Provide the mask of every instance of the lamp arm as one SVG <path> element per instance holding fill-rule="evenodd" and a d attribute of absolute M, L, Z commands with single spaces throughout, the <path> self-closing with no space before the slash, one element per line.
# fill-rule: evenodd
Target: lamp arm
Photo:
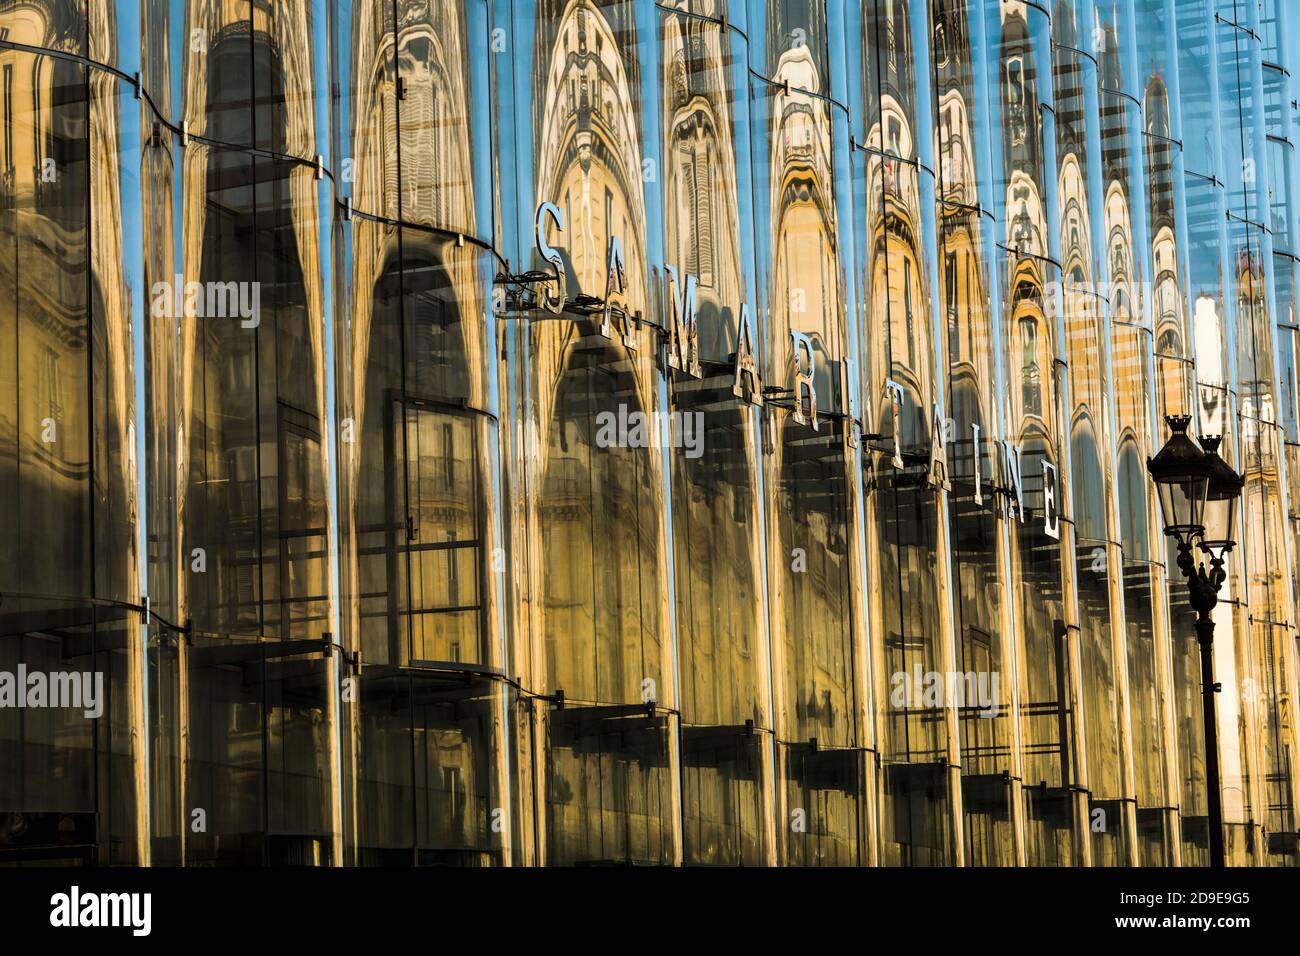
<path fill-rule="evenodd" d="M 1225 581 L 1227 576 L 1222 555 L 1212 557 L 1209 581 L 1216 593 L 1221 590 L 1222 585 Z"/>

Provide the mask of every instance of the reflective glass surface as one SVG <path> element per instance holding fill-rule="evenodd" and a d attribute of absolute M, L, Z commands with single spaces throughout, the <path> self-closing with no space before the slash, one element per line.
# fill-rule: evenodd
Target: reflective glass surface
<path fill-rule="evenodd" d="M 1300 17 L 1280 0 L 660 0 L 103 0 L 0 0 L 0 621 L 0 864 L 1202 866 L 1222 838 L 1231 865 L 1300 864 L 1300 775 L 1295 748 L 1300 537 L 1300 155 Z M 1179 414 L 1245 479 L 1213 623 L 1213 735 L 1206 739 L 1196 615 L 1146 467 Z"/>

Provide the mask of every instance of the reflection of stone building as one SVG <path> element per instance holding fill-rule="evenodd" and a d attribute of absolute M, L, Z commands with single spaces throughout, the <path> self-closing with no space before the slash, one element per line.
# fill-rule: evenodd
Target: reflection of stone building
<path fill-rule="evenodd" d="M 1296 460 L 1292 124 L 1251 104 L 1294 99 L 1297 44 L 1279 42 L 1276 4 L 1246 5 L 1234 24 L 1187 4 L 874 0 L 859 4 L 590 0 L 143 3 L 140 24 L 118 22 L 120 4 L 0 0 L 0 501 L 13 502 L 0 553 L 0 667 L 103 669 L 112 691 L 100 724 L 66 712 L 1 714 L 0 862 L 406 864 L 1004 865 L 1201 864 L 1209 846 L 1198 681 L 1182 590 L 1169 577 L 1144 461 L 1162 441 L 1161 415 L 1193 410 L 1246 478 L 1240 537 L 1218 618 L 1218 681 L 1256 689 L 1219 700 L 1229 850 L 1235 863 L 1296 862 L 1294 464 Z M 155 308 L 154 283 L 257 290 L 257 323 Z M 992 700 L 898 697 L 899 677 L 998 677 Z M 677 361 L 692 288 L 699 363 Z M 734 388 L 752 353 L 756 390 Z"/>

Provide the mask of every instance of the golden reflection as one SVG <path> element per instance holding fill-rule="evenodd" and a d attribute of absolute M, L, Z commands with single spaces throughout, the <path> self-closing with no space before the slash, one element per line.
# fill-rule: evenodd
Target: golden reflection
<path fill-rule="evenodd" d="M 850 622 L 855 574 L 848 545 L 852 521 L 843 427 L 824 416 L 845 411 L 843 390 L 845 323 L 837 215 L 832 173 L 832 113 L 825 101 L 808 93 L 825 87 L 824 46 L 814 14 L 805 20 L 792 17 L 770 55 L 775 59 L 770 82 L 755 87 L 767 136 L 766 154 L 767 225 L 772 268 L 769 285 L 770 318 L 765 346 L 765 381 L 789 388 L 788 409 L 770 403 L 764 412 L 769 503 L 769 598 L 779 771 L 785 783 L 784 812 L 805 820 L 804 830 L 781 835 L 780 859 L 787 864 L 847 865 L 860 859 L 859 817 L 862 795 L 857 747 L 861 746 L 854 647 L 863 639 Z"/>
<path fill-rule="evenodd" d="M 397 71 L 404 92 L 398 108 L 401 132 L 396 148 L 402 164 L 400 205 L 402 219 L 476 236 L 480 227 L 475 218 L 475 195 L 470 154 L 473 143 L 471 120 L 474 110 L 485 106 L 473 102 L 470 92 L 469 18 L 475 15 L 476 5 L 452 0 L 400 0 L 397 17 Z"/>
<path fill-rule="evenodd" d="M 351 187 L 350 193 L 355 209 L 392 219 L 398 217 L 398 118 L 394 6 L 389 0 L 358 0 L 353 7 L 348 52 L 349 106 L 350 127 L 340 131 L 344 139 L 343 169 L 337 171 Z"/>
<path fill-rule="evenodd" d="M 1281 191 L 1264 228 L 1230 156 L 1254 105 L 1233 69 L 1288 51 L 1227 21 L 1208 23 L 1239 55 L 1181 76 L 1123 4 L 878 0 L 866 4 L 479 0 L 149 0 L 139 3 L 0 0 L 0 501 L 15 504 L 0 562 L 0 670 L 75 662 L 108 678 L 105 721 L 0 718 L 0 862 L 238 864 L 1198 864 L 1206 857 L 1206 770 L 1186 595 L 1169 566 L 1143 462 L 1164 436 L 1161 415 L 1190 409 L 1245 477 L 1239 541 L 1216 615 L 1219 742 L 1231 862 L 1291 863 L 1297 851 L 1295 473 L 1294 299 Z M 998 677 L 993 715 L 951 699 L 897 699 L 898 687 L 948 669 Z M 687 275 L 697 288 L 698 377 L 663 343 Z M 734 395 L 742 314 L 762 355 L 761 411 Z M 204 303 L 249 293 L 253 316 L 189 314 L 191 282 Z M 496 296 L 554 271 L 538 310 Z M 1044 528 L 1047 468 L 1056 467 L 1060 537 Z"/>
<path fill-rule="evenodd" d="M 529 328 L 533 409 L 527 436 L 529 474 L 537 489 L 528 547 L 538 573 L 530 581 L 533 614 L 526 680 L 534 691 L 564 694 L 565 709 L 542 708 L 536 730 L 542 742 L 534 784 L 545 790 L 546 837 L 541 858 L 556 864 L 610 859 L 668 862 L 681 858 L 669 821 L 678 810 L 678 793 L 665 772 L 676 746 L 655 706 L 676 706 L 669 635 L 666 631 L 668 582 L 662 552 L 667 534 L 658 500 L 664 492 L 651 335 L 634 320 L 602 336 L 602 308 L 593 313 L 535 314 Z M 638 40 L 629 3 L 557 0 L 539 5 L 533 42 L 533 196 L 558 207 L 563 231 L 553 231 L 551 243 L 563 257 L 559 293 L 571 302 L 613 299 L 631 315 L 649 316 L 656 297 L 647 268 L 646 160 L 641 115 L 641 79 L 629 69 Z M 610 281 L 616 247 L 622 261 L 617 284 Z"/>
<path fill-rule="evenodd" d="M 658 487 L 658 460 L 642 447 L 596 449 L 594 414 L 585 408 L 590 394 L 613 414 L 651 411 L 656 407 L 644 347 L 636 351 L 581 339 L 579 323 L 571 319 L 537 323 L 533 328 L 538 435 L 533 466 L 542 480 L 541 551 L 558 565 L 545 577 L 551 590 L 543 626 L 549 648 L 548 683 L 579 699 L 640 701 L 642 681 L 662 678 L 659 595 L 663 594 L 662 567 L 651 560 L 659 540 L 641 490 Z M 626 295 L 631 308 L 645 311 L 647 299 L 640 136 L 633 90 L 624 71 L 622 46 L 625 42 L 594 3 L 575 0 L 556 7 L 552 20 L 539 21 L 539 47 L 553 53 L 545 69 L 538 69 L 537 156 L 552 159 L 538 164 L 536 196 L 552 199 L 563 212 L 568 295 L 605 289 L 607 252 L 614 236 L 622 242 L 626 265 Z M 575 655 L 566 638 L 594 630 L 597 640 L 614 639 L 614 657 Z M 611 546 L 608 534 L 629 535 L 624 546 L 598 558 L 580 545 L 594 522 L 605 529 L 593 546 Z M 597 479 L 597 468 L 602 482 L 613 481 L 595 505 L 581 503 Z M 637 593 L 620 595 L 597 583 L 598 572 L 611 584 L 637 585 Z M 614 611 L 630 601 L 645 619 Z M 626 466 L 604 472 L 617 458 L 627 458 Z M 638 581 L 654 586 L 642 593 Z M 571 565 L 558 561 L 569 554 Z"/>
<path fill-rule="evenodd" d="M 993 544 L 1000 531 L 994 501 L 993 455 L 1002 425 L 997 409 L 995 337 L 988 299 L 990 293 L 982 245 L 984 227 L 974 154 L 976 140 L 974 54 L 965 2 L 936 4 L 933 35 L 938 107 L 936 180 L 939 194 L 939 298 L 947 331 L 947 397 L 953 423 L 950 462 L 952 475 L 953 571 L 959 633 L 956 661 L 961 672 L 997 674 L 1000 682 L 991 696 L 996 715 L 968 706 L 959 713 L 966 865 L 1010 865 L 1017 862 L 1014 785 L 1010 779 L 1019 777 L 1020 755 L 1013 746 L 1013 726 L 1018 717 L 1013 684 L 1014 650 L 1009 624 L 1011 609 L 1002 592 L 1008 573 L 1004 551 Z"/>
<path fill-rule="evenodd" d="M 664 164 L 665 226 L 668 261 L 697 279 L 701 354 L 708 360 L 723 361 L 735 350 L 739 304 L 749 301 L 741 266 L 741 237 L 737 201 L 731 53 L 724 46 L 730 36 L 721 29 L 684 16 L 665 16 L 662 21 L 663 88 L 666 144 Z"/>
<path fill-rule="evenodd" d="M 770 730 L 767 641 L 761 602 L 761 537 L 756 490 L 761 449 L 749 411 L 730 394 L 731 375 L 712 369 L 699 381 L 675 374 L 670 392 L 673 410 L 702 416 L 706 445 L 696 454 L 685 448 L 673 454 L 674 552 L 676 571 L 678 665 L 682 690 L 684 861 L 697 864 L 763 864 L 776 860 L 768 827 L 772 783 L 765 738 L 749 729 Z M 731 62 L 728 33 L 717 26 L 678 14 L 660 18 L 665 126 L 664 192 L 666 257 L 685 274 L 696 277 L 700 353 L 705 363 L 724 363 L 736 349 L 739 305 L 750 301 L 742 266 Z"/>

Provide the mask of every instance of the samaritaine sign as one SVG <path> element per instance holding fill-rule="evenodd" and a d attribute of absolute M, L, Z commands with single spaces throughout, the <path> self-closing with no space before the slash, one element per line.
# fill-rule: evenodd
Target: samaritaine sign
<path fill-rule="evenodd" d="M 668 287 L 665 299 L 669 313 L 662 325 L 667 331 L 667 357 L 669 366 L 695 378 L 701 377 L 698 343 L 697 310 L 697 278 L 689 273 L 681 280 L 675 267 L 666 264 L 665 273 Z M 761 381 L 754 357 L 752 319 L 749 304 L 744 302 L 741 306 L 733 393 L 757 405 L 762 405 Z M 603 313 L 598 333 L 609 340 L 615 337 L 611 321 L 613 297 L 624 295 L 626 281 L 625 262 L 619 237 L 611 236 L 608 248 Z M 564 230 L 563 215 L 554 203 L 547 201 L 538 206 L 535 218 L 535 241 L 538 254 L 553 268 L 553 280 L 557 290 L 563 286 L 563 258 L 546 240 L 546 223 L 549 218 L 558 230 Z M 816 395 L 811 383 L 812 353 L 806 337 L 793 333 L 797 340 L 802 337 L 808 352 L 809 364 L 808 375 L 799 375 L 807 391 L 814 429 L 816 425 Z M 565 297 L 558 292 L 542 291 L 540 307 L 557 315 L 564 309 Z M 625 348 L 636 349 L 636 339 L 633 332 L 634 317 L 629 315 L 625 320 L 620 338 Z"/>
<path fill-rule="evenodd" d="M 665 264 L 667 314 L 664 321 L 668 367 L 700 379 L 697 317 L 697 277 L 687 274 L 682 278 L 674 266 Z M 808 334 L 793 329 L 789 330 L 795 359 L 793 419 L 818 430 L 817 396 L 815 386 L 815 352 Z M 553 270 L 554 291 L 545 288 L 540 295 L 540 307 L 556 315 L 564 310 L 566 298 L 559 290 L 563 287 L 563 257 L 545 238 L 548 219 L 559 232 L 564 230 L 563 214 L 553 202 L 545 201 L 537 207 L 535 218 L 535 243 L 538 254 Z M 754 356 L 754 332 L 749 302 L 740 305 L 733 387 L 735 397 L 762 405 L 761 379 Z M 625 295 L 626 270 L 620 237 L 611 235 L 606 258 L 605 283 L 599 335 L 614 340 L 613 299 Z M 1024 519 L 1020 447 L 1002 439 L 996 443 L 1002 480 L 1000 490 L 1022 523 Z M 946 444 L 949 429 L 937 405 L 933 408 L 929 473 L 933 484 L 948 488 Z M 1044 456 L 1042 463 L 1044 533 L 1059 539 L 1059 515 L 1056 467 Z M 891 403 L 894 425 L 893 465 L 903 467 L 900 442 L 900 411 L 905 393 L 901 384 L 887 379 L 885 390 Z M 627 349 L 636 349 L 634 326 L 640 315 L 620 308 L 623 319 L 619 339 Z M 981 471 L 977 461 L 974 471 L 974 500 L 977 505 L 984 502 Z M 980 425 L 971 423 L 973 447 L 980 448 Z M 807 417 L 803 410 L 805 396 L 808 404 Z"/>

